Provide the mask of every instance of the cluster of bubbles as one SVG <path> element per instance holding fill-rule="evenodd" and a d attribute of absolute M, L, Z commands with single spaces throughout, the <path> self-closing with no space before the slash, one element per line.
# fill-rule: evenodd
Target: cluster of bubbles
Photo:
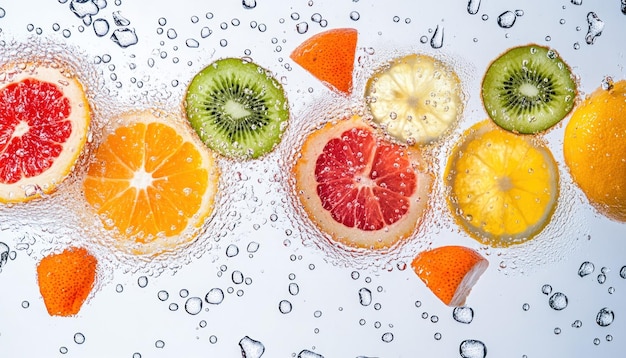
<path fill-rule="evenodd" d="M 111 30 L 110 22 L 106 18 L 99 16 L 100 12 L 107 7 L 107 0 L 71 0 L 69 3 L 69 9 L 79 18 L 80 18 L 85 26 L 92 26 L 95 34 L 99 37 L 107 36 Z M 135 29 L 130 27 L 131 22 L 122 15 L 120 11 L 112 11 L 112 23 L 117 27 L 111 32 L 110 39 L 122 48 L 128 47 L 137 43 L 138 39 Z M 59 0 L 60 3 L 66 3 L 68 0 Z M 122 3 L 119 0 L 115 2 L 118 5 Z"/>

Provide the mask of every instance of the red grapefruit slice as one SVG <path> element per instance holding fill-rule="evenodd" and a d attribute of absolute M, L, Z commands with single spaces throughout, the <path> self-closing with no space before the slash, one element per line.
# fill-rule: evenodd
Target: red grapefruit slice
<path fill-rule="evenodd" d="M 370 249 L 381 249 L 390 248 L 400 240 L 408 238 L 416 229 L 426 209 L 432 178 L 425 170 L 419 151 L 392 143 L 377 137 L 372 128 L 358 116 L 347 120 L 327 124 L 307 137 L 301 150 L 301 155 L 294 166 L 297 194 L 307 214 L 317 226 L 334 240 L 350 247 Z"/>
<path fill-rule="evenodd" d="M 52 192 L 70 173 L 84 146 L 91 116 L 90 108 L 81 83 L 75 76 L 69 75 L 64 69 L 39 66 L 29 64 L 23 69 L 17 66 L 5 66 L 0 72 L 3 78 L 0 82 L 0 202 L 20 202 L 30 200 Z"/>

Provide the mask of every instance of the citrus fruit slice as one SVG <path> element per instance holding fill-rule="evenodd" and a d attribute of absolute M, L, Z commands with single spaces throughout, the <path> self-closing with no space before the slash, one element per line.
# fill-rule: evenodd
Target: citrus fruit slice
<path fill-rule="evenodd" d="M 297 193 L 306 213 L 318 227 L 336 241 L 353 248 L 379 249 L 392 247 L 398 241 L 409 237 L 416 229 L 426 208 L 432 180 L 431 175 L 426 172 L 419 152 L 378 138 L 371 127 L 360 118 L 356 117 L 327 124 L 307 137 L 294 168 Z"/>
<path fill-rule="evenodd" d="M 333 88 L 345 94 L 350 94 L 352 90 L 352 81 L 357 40 L 358 36 L 357 30 L 350 28 L 340 28 L 326 31 L 315 35 L 306 40 L 290 53 L 290 58 L 322 82 L 328 87 Z"/>
<path fill-rule="evenodd" d="M 0 202 L 20 202 L 30 200 L 52 192 L 71 172 L 84 146 L 91 117 L 90 108 L 82 85 L 76 76 L 63 69 L 28 64 L 24 67 L 6 65 L 1 71 L 4 77 L 0 84 Z"/>
<path fill-rule="evenodd" d="M 422 252 L 415 257 L 411 265 L 413 269 L 418 276 L 435 295 L 445 304 L 449 306 L 460 306 L 464 305 L 467 297 L 478 280 L 488 267 L 489 262 L 476 251 L 466 247 L 460 246 L 444 246 Z"/>
<path fill-rule="evenodd" d="M 554 211 L 558 195 L 558 170 L 554 159 L 548 148 L 531 137 L 517 135 L 504 130 L 487 120 L 476 124 L 465 132 L 463 140 L 455 147 L 448 161 L 445 176 L 446 184 L 450 191 L 448 202 L 458 222 L 475 238 L 484 244 L 496 247 L 504 247 L 530 240 L 546 226 Z"/>
<path fill-rule="evenodd" d="M 427 55 L 411 54 L 394 60 L 369 79 L 366 86 L 366 99 L 374 121 L 382 125 L 386 132 L 390 134 L 402 142 L 409 144 L 427 144 L 439 138 L 446 133 L 456 124 L 463 110 L 462 91 L 459 78 L 455 72 L 442 62 Z"/>
<path fill-rule="evenodd" d="M 84 302 L 89 295 L 93 287 L 96 276 L 97 259 L 89 253 L 86 249 L 71 247 L 58 254 L 52 254 L 45 257 L 41 260 L 37 266 L 37 274 L 39 289 L 44 301 L 48 313 L 53 316 L 69 316 L 77 314 L 80 310 Z"/>
<path fill-rule="evenodd" d="M 156 254 L 194 240 L 198 229 L 213 211 L 218 184 L 219 172 L 214 157 L 188 126 L 177 118 L 170 117 L 162 112 L 145 111 L 124 113 L 119 119 L 123 124 L 107 137 L 97 149 L 90 165 L 83 185 L 86 200 L 95 210 L 106 228 L 117 230 L 120 247 L 135 254 Z"/>
<path fill-rule="evenodd" d="M 607 89 L 600 88 L 593 93 L 577 107 L 565 129 L 563 147 L 565 161 L 574 180 L 584 193 L 592 205 L 601 213 L 611 219 L 622 222 L 626 222 L 626 159 L 626 81 L 622 80 L 613 84 L 609 84 Z"/>

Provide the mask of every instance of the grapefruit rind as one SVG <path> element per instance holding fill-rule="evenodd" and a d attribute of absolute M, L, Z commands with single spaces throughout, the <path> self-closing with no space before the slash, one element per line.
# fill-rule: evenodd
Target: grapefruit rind
<path fill-rule="evenodd" d="M 163 124 L 170 128 L 174 129 L 184 142 L 190 142 L 202 159 L 202 163 L 199 167 L 207 171 L 207 186 L 202 196 L 202 201 L 197 211 L 188 219 L 186 227 L 180 230 L 178 234 L 168 235 L 161 233 L 153 237 L 146 238 L 141 235 L 130 235 L 117 229 L 106 215 L 99 212 L 99 208 L 93 206 L 95 199 L 90 199 L 90 195 L 99 195 L 93 189 L 89 189 L 90 182 L 102 181 L 102 177 L 90 176 L 89 168 L 84 183 L 86 201 L 99 217 L 106 231 L 113 236 L 113 246 L 120 251 L 136 255 L 156 256 L 167 251 L 173 251 L 196 240 L 201 231 L 203 226 L 210 218 L 214 211 L 221 173 L 217 164 L 216 154 L 206 147 L 186 122 L 182 121 L 182 116 L 178 116 L 155 109 L 147 109 L 145 110 L 131 111 L 121 114 L 113 121 L 117 124 L 110 131 L 109 135 L 114 134 L 117 129 L 131 126 L 138 123 L 149 125 L 154 123 Z M 94 160 L 98 158 L 97 149 Z"/>
<path fill-rule="evenodd" d="M 466 247 L 460 246 L 444 246 L 425 251 L 417 255 L 412 262 L 411 266 L 417 275 L 433 293 L 445 304 L 449 306 L 463 306 L 472 289 L 479 279 L 489 266 L 489 261 L 484 258 L 476 251 Z"/>
<path fill-rule="evenodd" d="M 402 143 L 423 145 L 432 143 L 446 134 L 457 124 L 464 107 L 460 80 L 457 74 L 443 62 L 427 55 L 411 54 L 393 60 L 370 78 L 367 83 L 365 96 L 374 121 L 382 126 L 385 131 Z"/>
<path fill-rule="evenodd" d="M 410 237 L 417 229 L 429 205 L 429 195 L 433 179 L 433 175 L 427 171 L 425 164 L 419 151 L 414 148 L 405 148 L 409 159 L 416 175 L 417 187 L 413 195 L 409 198 L 410 208 L 404 216 L 396 222 L 379 230 L 371 231 L 366 231 L 353 227 L 346 226 L 336 221 L 328 210 L 324 209 L 322 202 L 317 193 L 317 182 L 315 176 L 316 161 L 329 140 L 340 137 L 343 132 L 355 129 L 364 129 L 368 131 L 373 131 L 371 127 L 357 115 L 350 119 L 346 119 L 327 123 L 319 129 L 312 132 L 305 140 L 293 169 L 295 176 L 295 184 L 297 196 L 305 212 L 315 225 L 333 243 L 339 243 L 346 249 L 388 250 L 394 247 L 400 242 Z"/>
<path fill-rule="evenodd" d="M 86 142 L 91 118 L 91 109 L 82 84 L 76 76 L 61 68 L 55 68 L 28 64 L 20 67 L 25 70 L 16 70 L 17 66 L 5 65 L 2 70 L 5 80 L 0 83 L 1 89 L 29 78 L 54 84 L 61 90 L 70 103 L 71 112 L 67 120 L 72 123 L 72 129 L 69 138 L 62 144 L 63 150 L 50 167 L 39 175 L 32 177 L 25 177 L 12 184 L 0 183 L 0 202 L 7 203 L 23 202 L 42 197 L 55 191 L 59 184 L 69 176 L 82 152 Z"/>
<path fill-rule="evenodd" d="M 475 239 L 483 244 L 494 247 L 507 247 L 531 240 L 547 226 L 555 210 L 559 193 L 559 179 L 558 166 L 548 147 L 533 137 L 517 135 L 502 129 L 489 120 L 485 120 L 474 125 L 465 132 L 461 141 L 457 143 L 448 159 L 444 177 L 449 194 L 447 198 L 450 209 L 459 225 Z M 518 160 L 514 167 L 507 165 L 507 160 Z M 510 178 L 514 174 L 522 178 Z"/>
<path fill-rule="evenodd" d="M 354 63 L 358 33 L 356 29 L 350 28 L 339 28 L 325 31 L 312 36 L 303 42 L 290 54 L 290 58 L 329 88 L 340 92 L 347 95 L 351 94 L 353 85 L 353 79 Z"/>

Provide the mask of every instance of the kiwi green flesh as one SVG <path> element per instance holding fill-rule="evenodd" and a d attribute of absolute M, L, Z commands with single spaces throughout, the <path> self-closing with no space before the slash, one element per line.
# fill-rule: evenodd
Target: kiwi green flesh
<path fill-rule="evenodd" d="M 525 134 L 532 134 L 544 131 L 561 121 L 573 108 L 577 92 L 576 86 L 571 72 L 566 63 L 561 60 L 555 51 L 545 47 L 536 45 L 529 45 L 511 49 L 495 60 L 488 69 L 482 82 L 482 95 L 483 103 L 488 114 L 495 123 L 505 129 L 513 132 Z"/>
<path fill-rule="evenodd" d="M 282 85 L 263 68 L 251 62 L 236 58 L 227 58 L 212 63 L 197 74 L 192 80 L 188 88 L 185 100 L 185 108 L 188 120 L 203 142 L 209 147 L 227 157 L 244 159 L 257 158 L 271 151 L 280 141 L 289 117 L 288 103 Z"/>

